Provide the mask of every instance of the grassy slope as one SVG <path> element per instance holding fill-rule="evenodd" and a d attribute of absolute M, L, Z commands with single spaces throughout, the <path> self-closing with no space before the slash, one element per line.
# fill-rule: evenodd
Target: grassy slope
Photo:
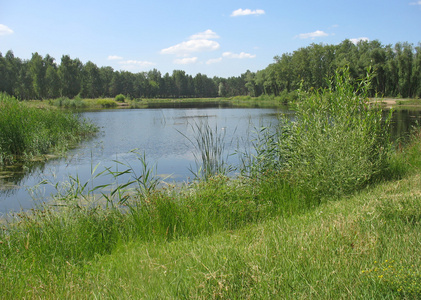
<path fill-rule="evenodd" d="M 387 183 L 349 198 L 327 203 L 305 214 L 286 218 L 281 218 L 232 232 L 224 232 L 208 237 L 162 244 L 140 244 L 123 245 L 112 255 L 102 258 L 96 263 L 88 280 L 92 295 L 108 297 L 112 295 L 128 298 L 231 298 L 320 298 L 324 299 L 353 298 L 367 299 L 371 298 L 392 297 L 406 293 L 416 292 L 420 297 L 421 235 L 421 187 L 420 174 L 399 181 Z"/>
<path fill-rule="evenodd" d="M 223 231 L 212 235 L 193 238 L 183 238 L 170 242 L 141 242 L 123 243 L 116 247 L 111 254 L 102 256 L 84 265 L 75 265 L 69 262 L 65 268 L 50 269 L 42 273 L 42 267 L 26 262 L 29 267 L 25 270 L 2 270 L 4 283 L 0 297 L 54 298 L 93 299 L 175 299 L 183 298 L 270 299 L 384 299 L 404 298 L 415 299 L 421 297 L 421 185 L 420 158 L 421 142 L 417 142 L 406 154 L 404 163 L 412 167 L 412 173 L 399 180 L 383 183 L 337 201 L 328 201 L 304 213 L 286 217 L 280 217 L 233 231 Z"/>

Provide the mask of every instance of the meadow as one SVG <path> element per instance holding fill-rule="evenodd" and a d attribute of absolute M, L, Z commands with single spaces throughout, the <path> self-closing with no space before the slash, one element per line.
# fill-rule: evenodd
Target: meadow
<path fill-rule="evenodd" d="M 359 82 L 352 82 L 347 68 L 337 71 L 328 89 L 306 93 L 298 91 L 298 99 L 294 104 L 297 115 L 295 122 L 281 122 L 279 127 L 262 128 L 259 137 L 254 141 L 255 153 L 242 153 L 243 163 L 239 177 L 232 178 L 224 175 L 225 165 L 218 157 L 218 137 L 210 129 L 198 130 L 197 147 L 209 155 L 202 155 L 203 172 L 191 183 L 181 186 L 160 187 L 145 157 L 140 155 L 143 166 L 140 174 L 129 168 L 112 173 L 116 182 L 108 193 L 100 188 L 70 177 L 67 187 L 57 193 L 53 202 L 32 210 L 13 215 L 3 222 L 0 233 L 0 298 L 133 299 L 177 299 L 181 298 L 216 299 L 414 299 L 421 297 L 420 249 L 421 193 L 420 177 L 421 171 L 421 137 L 419 129 L 413 131 L 411 142 L 397 148 L 388 137 L 390 117 L 383 118 L 381 109 L 369 103 L 370 75 Z M 120 183 L 118 178 L 125 173 L 133 173 L 132 182 Z M 210 164 L 212 172 L 205 172 Z"/>

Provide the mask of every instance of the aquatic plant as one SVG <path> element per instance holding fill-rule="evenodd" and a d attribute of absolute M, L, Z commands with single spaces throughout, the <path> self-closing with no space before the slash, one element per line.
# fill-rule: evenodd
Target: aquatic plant
<path fill-rule="evenodd" d="M 197 179 L 207 179 L 218 174 L 227 175 L 233 168 L 227 162 L 227 155 L 225 149 L 225 143 L 226 131 L 218 128 L 217 124 L 213 129 L 209 124 L 207 118 L 198 121 L 192 124 L 189 124 L 193 132 L 194 137 L 190 138 L 184 134 L 180 132 L 191 144 L 195 150 L 193 153 L 196 163 L 196 171 L 191 168 L 190 170 Z"/>
<path fill-rule="evenodd" d="M 16 160 L 23 160 L 38 155 L 46 154 L 51 151 L 63 151 L 78 142 L 84 137 L 88 136 L 96 132 L 96 127 L 88 121 L 80 119 L 77 114 L 51 109 L 40 109 L 28 106 L 7 94 L 0 93 L 0 158 L 1 156 L 0 164 L 12 163 Z"/>

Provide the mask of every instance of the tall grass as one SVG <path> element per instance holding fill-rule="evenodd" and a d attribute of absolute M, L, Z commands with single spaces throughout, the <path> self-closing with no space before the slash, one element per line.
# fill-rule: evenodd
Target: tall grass
<path fill-rule="evenodd" d="M 229 178 L 215 166 L 215 172 L 188 185 L 160 187 L 153 170 L 141 154 L 141 170 L 117 162 L 124 170 L 116 172 L 107 169 L 93 176 L 111 176 L 115 182 L 102 186 L 94 186 L 74 178 L 55 196 L 55 200 L 34 210 L 15 215 L 0 227 L 0 298 L 221 298 L 316 298 L 321 299 L 418 297 L 419 293 L 419 255 L 413 255 L 418 249 L 420 218 L 419 176 L 392 183 L 337 201 L 340 196 L 371 183 L 380 175 L 399 173 L 400 178 L 408 174 L 409 167 L 421 171 L 420 138 L 394 156 L 389 155 L 387 128 L 376 109 L 368 107 L 364 95 L 368 85 L 363 81 L 356 92 L 344 69 L 329 90 L 307 95 L 297 106 L 298 118 L 293 122 L 284 122 L 288 126 L 262 130 L 261 138 L 256 144 L 256 155 L 248 177 Z M 206 127 L 193 143 L 201 144 L 198 154 L 204 152 L 204 162 L 222 154 L 218 149 L 222 137 Z M 391 258 L 398 262 L 391 269 L 376 273 L 376 262 Z M 131 175 L 128 182 L 118 182 L 122 175 Z"/>
<path fill-rule="evenodd" d="M 310 92 L 299 92 L 299 100 L 295 103 L 296 117 L 292 122 L 284 118 L 276 128 L 267 128 L 262 131 L 256 147 L 257 151 L 255 162 L 255 169 L 259 172 L 266 169 L 278 171 L 286 176 L 291 184 L 301 189 L 311 191 L 317 198 L 330 197 L 338 197 L 359 189 L 365 186 L 377 178 L 387 170 L 391 146 L 389 135 L 389 129 L 391 114 L 383 121 L 381 108 L 369 104 L 368 96 L 370 89 L 371 74 L 368 69 L 366 78 L 357 83 L 352 81 L 347 67 L 337 71 L 335 77 L 331 79 L 329 89 Z"/>
<path fill-rule="evenodd" d="M 26 159 L 34 156 L 48 153 L 50 151 L 61 151 L 80 141 L 82 138 L 95 132 L 96 130 L 95 126 L 85 120 L 81 120 L 77 115 L 56 110 L 43 109 L 39 109 L 27 106 L 23 103 L 14 98 L 2 93 L 0 96 L 0 164 L 8 164 L 20 159 Z"/>
<path fill-rule="evenodd" d="M 191 138 L 180 132 L 191 144 L 194 150 L 193 153 L 196 164 L 196 170 L 190 169 L 196 179 L 202 179 L 206 180 L 213 176 L 218 174 L 227 175 L 233 168 L 228 164 L 227 160 L 228 156 L 225 149 L 226 139 L 226 131 L 223 129 L 219 129 L 217 125 L 213 129 L 209 124 L 207 119 L 201 120 L 190 125 L 195 137 Z"/>
<path fill-rule="evenodd" d="M 320 206 L 299 201 L 304 196 L 279 177 L 271 177 L 273 181 L 249 179 L 236 180 L 220 175 L 184 188 L 171 187 L 154 191 L 145 196 L 140 196 L 133 202 L 127 200 L 125 208 L 85 205 L 78 196 L 60 198 L 62 207 L 46 206 L 40 209 L 15 215 L 14 219 L 0 227 L 0 298 L 131 298 L 321 298 L 398 298 L 417 299 L 420 295 L 419 273 L 420 257 L 417 253 L 420 234 L 420 201 L 419 174 L 396 182 L 390 182 L 345 199 L 325 203 Z M 399 155 L 420 151 L 418 140 Z M 421 160 L 412 160 L 414 168 L 421 169 Z"/>
<path fill-rule="evenodd" d="M 85 101 L 81 99 L 79 95 L 74 98 L 75 99 L 70 99 L 67 97 L 62 97 L 52 100 L 49 101 L 50 105 L 53 105 L 61 108 L 74 109 L 78 109 L 85 108 L 87 105 Z"/>

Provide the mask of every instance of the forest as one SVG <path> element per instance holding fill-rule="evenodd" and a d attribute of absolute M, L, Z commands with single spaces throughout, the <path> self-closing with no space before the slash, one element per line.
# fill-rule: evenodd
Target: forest
<path fill-rule="evenodd" d="M 22 100 L 31 99 L 52 99 L 60 97 L 72 98 L 76 96 L 84 98 L 114 97 L 120 93 L 132 98 L 228 97 L 246 95 L 254 97 L 265 95 L 281 96 L 296 90 L 301 85 L 306 91 L 327 87 L 328 83 L 326 79 L 333 75 L 336 69 L 349 65 L 351 76 L 355 79 L 364 77 L 368 67 L 372 67 L 376 75 L 372 83 L 371 96 L 377 95 L 385 97 L 414 98 L 421 97 L 421 42 L 416 46 L 406 42 L 399 42 L 394 45 L 383 45 L 378 41 L 361 41 L 356 44 L 347 39 L 337 45 L 313 44 L 290 53 L 286 53 L 274 57 L 274 62 L 262 70 L 255 72 L 247 71 L 239 76 L 226 78 L 216 77 L 210 78 L 206 75 L 199 73 L 193 77 L 182 70 L 174 70 L 171 74 L 167 73 L 163 75 L 156 68 L 147 72 L 132 73 L 128 71 L 118 71 L 109 66 L 101 67 L 90 61 L 84 64 L 77 58 L 72 59 L 69 55 L 62 55 L 60 65 L 49 54 L 43 56 L 35 52 L 29 60 L 24 60 L 14 56 L 13 51 L 9 50 L 4 56 L 0 52 L 0 92 L 5 92 Z"/>

